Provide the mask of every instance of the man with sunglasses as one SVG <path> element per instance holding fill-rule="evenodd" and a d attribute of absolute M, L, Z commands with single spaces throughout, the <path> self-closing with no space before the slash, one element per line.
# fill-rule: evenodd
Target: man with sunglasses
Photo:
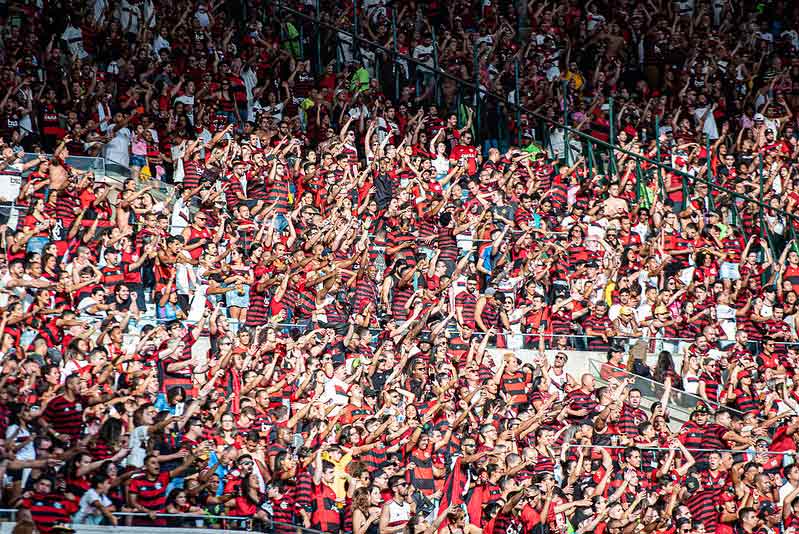
<path fill-rule="evenodd" d="M 392 476 L 389 480 L 388 485 L 393 494 L 392 499 L 383 505 L 381 512 L 379 524 L 379 530 L 380 534 L 402 534 L 415 508 L 413 501 L 410 497 L 409 486 L 404 476 Z"/>

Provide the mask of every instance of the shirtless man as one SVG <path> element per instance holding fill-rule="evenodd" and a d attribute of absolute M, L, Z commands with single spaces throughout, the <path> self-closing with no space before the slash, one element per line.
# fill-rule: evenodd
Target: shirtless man
<path fill-rule="evenodd" d="M 156 292 L 160 292 L 167 283 L 173 278 L 176 266 L 179 259 L 179 255 L 183 249 L 184 245 L 184 240 L 182 236 L 171 236 L 166 239 L 164 244 L 158 252 L 157 256 L 155 273 L 156 275 Z M 186 261 L 186 258 L 181 258 L 181 261 Z"/>
<path fill-rule="evenodd" d="M 69 171 L 65 163 L 66 159 L 69 155 L 67 147 L 67 143 L 71 141 L 71 137 L 67 136 L 62 141 L 55 151 L 51 160 L 51 164 L 49 170 L 49 187 L 51 194 L 50 202 L 54 203 L 58 192 L 65 188 L 69 180 Z"/>
<path fill-rule="evenodd" d="M 65 163 L 69 153 L 66 144 L 71 141 L 70 137 L 66 136 L 54 153 L 50 161 L 49 174 L 49 196 L 48 201 L 52 206 L 56 205 L 58 193 L 66 188 L 72 176 L 83 177 L 87 176 L 93 179 L 93 173 L 91 170 L 85 171 L 80 171 L 71 167 Z"/>
<path fill-rule="evenodd" d="M 604 215 L 609 218 L 619 218 L 623 217 L 630 211 L 626 200 L 620 197 L 620 188 L 619 184 L 614 182 L 610 185 L 608 190 L 609 196 L 603 203 Z"/>
<path fill-rule="evenodd" d="M 136 181 L 132 179 L 127 179 L 123 185 L 123 190 L 120 194 L 121 197 L 116 205 L 115 220 L 118 227 L 123 234 L 131 228 L 130 222 L 131 220 L 131 210 L 135 211 L 133 205 L 135 201 L 152 189 L 151 185 L 146 186 L 139 191 L 136 191 Z"/>

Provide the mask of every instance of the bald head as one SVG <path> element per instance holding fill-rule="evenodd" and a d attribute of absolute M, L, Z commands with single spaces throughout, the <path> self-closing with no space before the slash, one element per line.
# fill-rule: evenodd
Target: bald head
<path fill-rule="evenodd" d="M 595 380 L 592 374 L 587 373 L 582 375 L 581 380 L 581 386 L 585 389 L 589 390 L 593 390 L 595 384 Z"/>

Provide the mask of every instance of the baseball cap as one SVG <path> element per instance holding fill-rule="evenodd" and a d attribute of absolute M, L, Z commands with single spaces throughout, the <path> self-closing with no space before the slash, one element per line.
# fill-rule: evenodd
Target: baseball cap
<path fill-rule="evenodd" d="M 703 402 L 701 402 L 697 404 L 692 413 L 692 415 L 699 414 L 710 414 L 710 410 L 707 405 Z"/>
<path fill-rule="evenodd" d="M 747 370 L 738 371 L 737 378 L 739 381 L 744 378 L 750 378 L 752 377 L 751 373 Z"/>
<path fill-rule="evenodd" d="M 756 113 L 753 118 L 754 121 L 765 121 L 765 117 L 764 115 L 760 113 Z"/>
<path fill-rule="evenodd" d="M 769 501 L 765 501 L 767 502 L 762 503 L 759 510 L 759 516 L 762 518 L 771 515 L 779 514 L 781 512 L 780 507 Z"/>

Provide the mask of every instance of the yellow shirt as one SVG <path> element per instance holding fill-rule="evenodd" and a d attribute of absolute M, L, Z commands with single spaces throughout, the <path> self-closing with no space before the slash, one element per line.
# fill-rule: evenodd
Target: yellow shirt
<path fill-rule="evenodd" d="M 346 488 L 345 484 L 348 479 L 348 476 L 346 470 L 352 459 L 352 455 L 348 453 L 345 453 L 338 462 L 334 462 L 330 457 L 323 458 L 334 465 L 334 480 L 331 488 L 335 493 L 337 501 L 342 502 L 346 500 Z"/>
<path fill-rule="evenodd" d="M 575 89 L 580 90 L 583 86 L 585 82 L 584 77 L 580 73 L 568 71 L 565 76 L 565 79 L 572 83 L 573 83 Z"/>

